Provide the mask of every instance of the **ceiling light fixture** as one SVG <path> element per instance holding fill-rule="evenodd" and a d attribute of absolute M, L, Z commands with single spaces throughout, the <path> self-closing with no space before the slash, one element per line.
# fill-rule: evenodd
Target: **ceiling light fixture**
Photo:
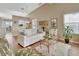
<path fill-rule="evenodd" d="M 24 8 L 21 8 L 21 10 L 24 10 Z"/>

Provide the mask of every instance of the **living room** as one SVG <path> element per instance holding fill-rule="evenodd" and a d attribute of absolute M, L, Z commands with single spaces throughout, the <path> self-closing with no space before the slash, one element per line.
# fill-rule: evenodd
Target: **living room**
<path fill-rule="evenodd" d="M 1 4 L 0 6 L 2 9 L 0 11 L 1 12 L 0 19 L 1 17 L 0 23 L 1 27 L 0 25 L 0 38 L 3 39 L 4 39 L 4 43 L 3 40 L 0 41 L 1 42 L 4 44 L 1 44 L 2 46 L 0 50 L 0 55 L 4 56 L 9 55 L 9 56 L 13 55 L 18 56 L 34 56 L 32 55 L 38 56 L 36 55 L 45 56 L 75 56 L 79 55 L 79 50 L 78 52 L 79 46 L 77 45 L 79 45 L 78 24 L 74 24 L 74 25 L 70 23 L 77 22 L 78 22 L 78 18 L 79 4 L 77 3 L 26 3 L 22 4 L 24 3 L 17 4 L 19 3 L 11 4 L 7 3 L 9 4 L 7 4 L 3 3 L 5 4 Z M 65 27 L 64 25 L 66 25 L 70 27 L 70 25 L 71 25 L 73 32 L 65 33 L 65 34 L 69 35 L 67 36 L 63 35 Z M 5 45 L 5 40 L 9 43 L 7 43 L 8 46 Z M 14 53 L 10 52 L 12 51 L 15 50 L 17 51 Z M 10 49 L 11 47 L 11 51 L 8 51 L 9 47 Z M 68 41 L 66 43 L 66 37 Z M 5 52 L 2 50 L 6 50 Z M 9 52 L 11 53 L 7 53 L 7 51 Z M 71 34 L 72 38 L 70 36 Z M 5 46 L 5 48 L 2 47 Z M 9 46 L 10 44 L 10 47 Z M 6 48 L 8 49 L 5 49 Z"/>

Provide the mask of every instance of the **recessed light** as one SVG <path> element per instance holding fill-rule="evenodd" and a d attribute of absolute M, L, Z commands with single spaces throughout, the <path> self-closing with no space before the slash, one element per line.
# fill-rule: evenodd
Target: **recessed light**
<path fill-rule="evenodd" d="M 21 8 L 21 10 L 24 10 L 24 8 Z"/>

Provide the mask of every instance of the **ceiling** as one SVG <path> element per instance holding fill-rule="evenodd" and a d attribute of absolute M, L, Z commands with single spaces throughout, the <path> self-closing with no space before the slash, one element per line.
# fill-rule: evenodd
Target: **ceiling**
<path fill-rule="evenodd" d="M 42 3 L 0 3 L 0 17 L 7 18 L 8 19 L 12 19 L 12 15 L 22 16 L 26 16 L 27 15 L 39 7 L 43 5 Z"/>

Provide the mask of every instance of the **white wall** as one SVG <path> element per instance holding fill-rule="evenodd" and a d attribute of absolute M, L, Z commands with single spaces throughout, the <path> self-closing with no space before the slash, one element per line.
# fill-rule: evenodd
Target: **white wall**
<path fill-rule="evenodd" d="M 53 3 L 51 4 L 46 4 L 36 10 L 28 15 L 29 17 L 38 18 L 39 19 L 40 18 L 48 20 L 52 17 L 53 17 L 53 16 L 57 18 L 57 24 L 58 28 L 57 26 L 58 30 L 58 40 L 59 38 L 63 39 L 63 31 L 64 25 L 63 27 L 64 22 L 63 24 L 64 20 L 64 17 L 63 19 L 64 15 L 64 14 L 68 13 L 79 12 L 79 4 L 77 3 L 68 3 L 70 4 L 66 3 Z M 79 41 L 79 35 L 73 35 L 73 40 L 78 41 Z"/>

